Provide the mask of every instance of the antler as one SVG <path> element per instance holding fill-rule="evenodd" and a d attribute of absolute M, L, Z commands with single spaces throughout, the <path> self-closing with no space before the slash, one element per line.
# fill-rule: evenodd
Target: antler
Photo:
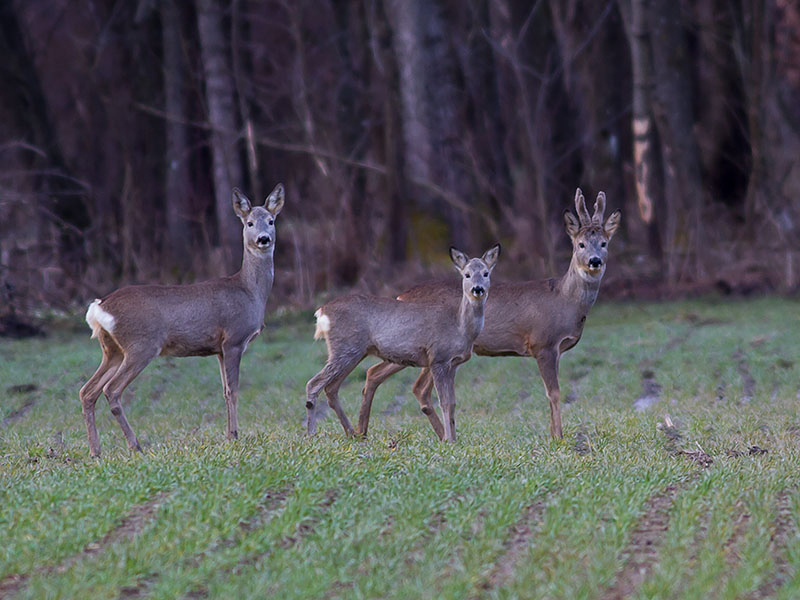
<path fill-rule="evenodd" d="M 596 201 L 594 205 L 594 213 L 591 220 L 593 225 L 602 225 L 604 213 L 606 205 L 606 198 L 604 192 L 600 191 L 597 196 Z"/>
<path fill-rule="evenodd" d="M 588 212 L 583 194 L 580 188 L 576 188 L 575 203 L 576 211 L 582 227 L 590 225 L 592 221 Z"/>

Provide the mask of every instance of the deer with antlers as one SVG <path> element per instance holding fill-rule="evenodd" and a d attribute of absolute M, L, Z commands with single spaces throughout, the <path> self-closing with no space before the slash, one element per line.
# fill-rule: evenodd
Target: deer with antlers
<path fill-rule="evenodd" d="M 593 215 L 589 214 L 582 191 L 577 189 L 575 197 L 576 217 L 569 209 L 564 212 L 565 227 L 574 247 L 568 271 L 561 278 L 518 282 L 499 282 L 494 284 L 491 296 L 486 302 L 484 328 L 475 340 L 474 353 L 487 356 L 528 356 L 536 359 L 550 405 L 550 433 L 553 438 L 563 438 L 558 377 L 559 360 L 562 354 L 576 345 L 581 337 L 586 318 L 597 297 L 601 281 L 605 272 L 608 253 L 608 244 L 620 225 L 622 213 L 617 209 L 604 221 L 606 198 L 602 191 L 597 195 Z M 368 369 L 364 388 L 359 426 L 359 432 L 366 435 L 372 401 L 378 386 L 392 375 L 409 365 L 385 360 Z M 398 300 L 411 303 L 431 301 L 436 298 L 454 297 L 455 281 L 435 281 L 418 285 L 398 296 Z M 431 378 L 430 368 L 423 368 L 413 387 L 423 413 L 427 416 L 437 435 L 442 438 L 445 431 L 435 411 L 430 410 Z"/>

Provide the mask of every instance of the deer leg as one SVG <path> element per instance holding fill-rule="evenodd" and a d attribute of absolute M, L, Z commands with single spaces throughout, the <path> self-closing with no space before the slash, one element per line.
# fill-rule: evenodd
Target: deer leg
<path fill-rule="evenodd" d="M 339 401 L 338 396 L 338 390 L 341 384 L 349 373 L 348 371 L 325 386 L 325 392 L 330 406 L 335 412 L 342 426 L 345 431 L 346 435 L 351 436 L 355 433 L 350 422 Z"/>
<path fill-rule="evenodd" d="M 122 359 L 122 355 L 117 351 L 103 344 L 103 357 L 100 365 L 93 375 L 80 390 L 80 397 L 90 448 L 91 457 L 100 457 L 99 437 L 97 431 L 95 421 L 95 405 L 105 385 L 116 372 Z"/>
<path fill-rule="evenodd" d="M 455 421 L 455 404 L 454 381 L 455 369 L 448 365 L 433 365 L 431 369 L 434 385 L 438 395 L 444 423 L 444 441 L 456 442 Z"/>
<path fill-rule="evenodd" d="M 556 349 L 544 350 L 540 355 L 536 357 L 540 373 L 545 386 L 547 395 L 550 405 L 550 431 L 552 439 L 563 438 L 560 407 L 560 391 L 558 379 L 558 370 L 560 355 Z"/>
<path fill-rule="evenodd" d="M 227 439 L 238 439 L 238 397 L 240 364 L 243 351 L 241 347 L 229 347 L 223 346 L 222 355 L 218 355 L 222 377 L 223 393 L 226 405 L 227 413 Z"/>
<path fill-rule="evenodd" d="M 422 412 L 427 417 L 440 440 L 444 439 L 444 428 L 431 402 L 431 394 L 433 387 L 433 378 L 429 368 L 423 368 L 414 384 L 412 391 L 417 398 Z"/>
<path fill-rule="evenodd" d="M 365 384 L 362 394 L 362 401 L 359 418 L 358 429 L 358 433 L 363 436 L 367 434 L 372 402 L 377 389 L 387 378 L 405 368 L 404 366 L 386 360 L 371 367 L 367 371 Z"/>
<path fill-rule="evenodd" d="M 334 392 L 334 401 L 331 403 L 331 397 L 327 389 L 333 382 L 340 379 L 335 389 L 337 391 L 340 384 L 359 362 L 363 359 L 363 355 L 344 363 L 330 358 L 323 369 L 309 381 L 306 386 L 307 430 L 308 434 L 313 436 L 316 432 L 316 421 L 317 415 L 316 411 L 317 399 L 321 391 L 326 388 L 330 406 L 335 410 L 346 432 L 352 434 L 352 427 L 338 402 L 338 397 Z"/>
<path fill-rule="evenodd" d="M 148 351 L 128 352 L 117 370 L 103 388 L 112 413 L 117 420 L 126 438 L 129 448 L 133 450 L 141 451 L 141 447 L 126 417 L 120 400 L 124 390 L 141 372 L 158 353 L 158 349 L 154 351 Z"/>

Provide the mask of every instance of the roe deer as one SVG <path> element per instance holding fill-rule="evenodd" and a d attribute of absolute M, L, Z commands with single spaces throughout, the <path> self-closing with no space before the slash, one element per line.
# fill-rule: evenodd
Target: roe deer
<path fill-rule="evenodd" d="M 204 356 L 217 355 L 227 410 L 227 437 L 233 439 L 238 437 L 237 403 L 240 361 L 247 346 L 263 329 L 266 302 L 272 288 L 274 275 L 275 219 L 284 205 L 284 188 L 279 183 L 266 200 L 264 207 L 256 207 L 237 189 L 232 190 L 233 209 L 242 221 L 244 246 L 242 267 L 236 274 L 190 285 L 178 286 L 143 285 L 124 287 L 89 305 L 86 319 L 101 344 L 103 354 L 100 366 L 79 392 L 92 456 L 100 456 L 100 446 L 95 421 L 95 405 L 100 393 L 104 393 L 131 449 L 141 450 L 139 443 L 126 418 L 120 399 L 123 391 L 155 356 Z"/>
<path fill-rule="evenodd" d="M 593 216 L 589 215 L 582 192 L 579 187 L 574 198 L 578 219 L 567 209 L 564 213 L 566 230 L 573 244 L 573 253 L 569 268 L 562 278 L 520 282 L 498 282 L 493 287 L 491 298 L 486 301 L 485 327 L 475 341 L 474 353 L 487 356 L 530 356 L 536 358 L 550 405 L 550 431 L 553 438 L 563 438 L 560 410 L 560 390 L 558 380 L 558 367 L 561 354 L 575 346 L 581 337 L 587 314 L 597 298 L 601 280 L 605 271 L 608 252 L 608 243 L 618 228 L 621 220 L 621 211 L 614 211 L 604 223 L 603 218 L 606 202 L 605 194 L 600 191 L 595 202 Z M 373 397 L 378 386 L 390 376 L 407 366 L 385 361 L 368 369 L 363 395 L 360 427 L 366 432 Z M 418 285 L 397 296 L 399 300 L 411 302 L 429 301 L 433 298 L 446 298 L 455 288 L 454 282 L 435 281 Z M 430 405 L 431 377 L 429 369 L 424 368 L 412 388 L 422 407 Z M 425 412 L 438 436 L 442 437 L 442 426 L 435 413 Z"/>
<path fill-rule="evenodd" d="M 392 364 L 425 367 L 429 370 L 438 395 L 444 420 L 442 439 L 455 442 L 455 407 L 454 378 L 457 367 L 470 358 L 473 343 L 483 326 L 484 305 L 489 292 L 490 276 L 499 256 L 501 246 L 495 245 L 480 258 L 471 259 L 454 248 L 449 249 L 451 258 L 462 277 L 460 300 L 456 289 L 448 289 L 441 297 L 453 296 L 444 301 L 437 296 L 418 303 L 402 302 L 395 299 L 361 295 L 350 295 L 333 300 L 318 309 L 315 339 L 325 338 L 328 349 L 328 359 L 324 368 L 307 383 L 308 434 L 316 433 L 316 404 L 319 393 L 324 389 L 330 406 L 336 413 L 346 433 L 352 435 L 354 431 L 338 400 L 338 389 L 349 373 L 369 354 L 377 356 Z M 433 407 L 428 403 L 422 411 L 435 414 Z M 366 423 L 359 427 L 359 433 L 366 434 Z"/>

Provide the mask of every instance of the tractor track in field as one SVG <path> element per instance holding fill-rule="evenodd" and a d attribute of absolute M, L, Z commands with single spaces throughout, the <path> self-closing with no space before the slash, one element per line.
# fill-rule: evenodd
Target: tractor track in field
<path fill-rule="evenodd" d="M 23 588 L 31 577 L 39 575 L 61 574 L 81 562 L 97 555 L 115 545 L 134 539 L 154 516 L 164 501 L 168 492 L 160 492 L 146 502 L 133 506 L 121 522 L 98 541 L 87 544 L 83 550 L 64 559 L 58 565 L 38 567 L 25 574 L 11 574 L 0 581 L 0 599 L 12 597 Z"/>
<path fill-rule="evenodd" d="M 286 501 L 293 489 L 292 485 L 276 490 L 269 490 L 265 492 L 263 498 L 251 515 L 240 522 L 235 532 L 217 543 L 212 545 L 205 550 L 186 558 L 181 564 L 182 567 L 198 568 L 207 557 L 215 552 L 235 546 L 242 537 L 268 524 L 273 518 L 278 510 Z M 135 584 L 123 587 L 120 591 L 120 598 L 132 599 L 144 597 L 161 576 L 157 571 L 140 577 Z"/>
<path fill-rule="evenodd" d="M 35 400 L 30 398 L 22 403 L 20 407 L 10 412 L 0 423 L 0 428 L 5 428 L 23 419 L 28 412 L 32 409 L 35 404 Z"/>
<path fill-rule="evenodd" d="M 272 547 L 263 552 L 253 553 L 240 559 L 235 565 L 221 569 L 221 572 L 233 575 L 237 575 L 244 569 L 270 556 L 273 552 L 275 546 L 285 549 L 289 549 L 295 546 L 312 534 L 324 515 L 338 499 L 340 491 L 331 489 L 326 492 L 322 501 L 317 504 L 321 512 L 309 520 L 299 523 L 294 534 L 283 537 Z M 209 591 L 203 583 L 192 588 L 183 597 L 187 599 L 201 599 L 209 597 Z M 266 524 L 270 518 L 261 524 Z M 270 597 L 269 593 L 264 597 Z"/>
<path fill-rule="evenodd" d="M 528 547 L 531 538 L 543 519 L 546 505 L 543 497 L 539 497 L 524 508 L 519 518 L 511 527 L 500 553 L 490 571 L 476 584 L 474 592 L 467 597 L 471 600 L 480 598 L 492 589 L 501 588 L 510 581 L 518 564 Z"/>
<path fill-rule="evenodd" d="M 689 480 L 671 483 L 648 499 L 623 553 L 626 559 L 621 571 L 616 576 L 612 584 L 602 596 L 602 600 L 620 600 L 633 594 L 641 585 L 651 571 L 657 560 L 664 535 L 670 524 L 670 509 L 679 493 L 685 490 L 699 474 L 698 472 Z"/>
<path fill-rule="evenodd" d="M 424 557 L 426 546 L 448 525 L 443 510 L 436 510 L 427 521 L 427 529 L 413 545 L 404 559 L 404 566 L 406 570 L 410 570 L 419 563 Z M 337 597 L 347 590 L 351 590 L 356 584 L 352 581 L 340 581 L 336 580 L 320 598 L 326 600 Z M 386 525 L 380 535 L 381 539 L 388 536 L 394 524 L 394 518 L 390 515 L 386 521 Z M 482 514 L 480 514 L 477 521 L 473 525 L 473 536 L 483 529 Z M 473 493 L 474 488 L 469 488 L 456 496 L 454 501 L 465 498 Z M 452 570 L 455 563 L 455 556 L 448 562 L 447 569 Z M 358 575 L 367 575 L 366 570 L 359 567 Z"/>
<path fill-rule="evenodd" d="M 756 385 L 756 381 L 750 371 L 748 362 L 744 353 L 742 350 L 739 350 L 733 354 L 732 359 L 736 362 L 738 372 L 742 380 L 743 390 L 742 402 L 750 402 L 754 397 Z"/>
<path fill-rule="evenodd" d="M 741 552 L 744 539 L 750 526 L 751 515 L 745 509 L 744 505 L 738 504 L 735 519 L 735 523 L 733 532 L 724 545 L 725 559 L 729 572 L 733 572 L 741 562 Z"/>
<path fill-rule="evenodd" d="M 770 551 L 775 566 L 773 571 L 767 579 L 747 598 L 754 600 L 772 596 L 790 579 L 790 566 L 787 559 L 788 541 L 791 535 L 796 534 L 796 524 L 792 521 L 791 502 L 792 496 L 797 493 L 797 489 L 785 489 L 778 494 L 776 501 L 776 508 L 777 516 L 775 522 L 775 526 L 770 538 Z"/>

